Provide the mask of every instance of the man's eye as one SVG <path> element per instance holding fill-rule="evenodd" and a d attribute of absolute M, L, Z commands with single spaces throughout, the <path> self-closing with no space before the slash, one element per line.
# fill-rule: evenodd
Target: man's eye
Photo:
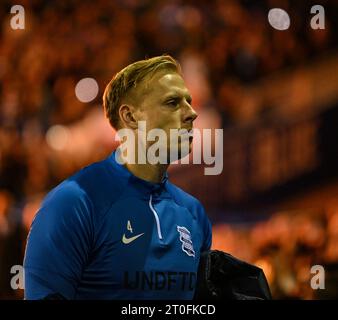
<path fill-rule="evenodd" d="M 178 103 L 179 102 L 175 100 L 171 100 L 166 103 L 167 105 L 176 106 Z"/>

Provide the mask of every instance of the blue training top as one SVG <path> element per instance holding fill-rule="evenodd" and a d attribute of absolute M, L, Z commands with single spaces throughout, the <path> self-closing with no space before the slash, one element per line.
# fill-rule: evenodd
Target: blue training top
<path fill-rule="evenodd" d="M 167 174 L 160 183 L 152 183 L 136 177 L 116 160 L 114 151 L 108 158 L 84 168 L 60 184 L 47 195 L 32 224 L 28 238 L 24 261 L 25 279 L 25 299 L 41 299 L 50 294 L 58 293 L 69 299 L 193 299 L 200 253 L 211 247 L 211 225 L 199 201 L 168 181 Z"/>

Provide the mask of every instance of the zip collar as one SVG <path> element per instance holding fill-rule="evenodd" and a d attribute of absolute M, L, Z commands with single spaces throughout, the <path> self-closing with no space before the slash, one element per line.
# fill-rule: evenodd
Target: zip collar
<path fill-rule="evenodd" d="M 162 244 L 163 238 L 159 216 L 155 208 L 153 203 L 154 199 L 158 198 L 162 199 L 169 196 L 165 189 L 165 186 L 168 180 L 168 176 L 167 171 L 164 175 L 160 183 L 155 183 L 147 181 L 137 177 L 130 172 L 127 168 L 116 161 L 117 151 L 114 151 L 109 157 L 108 159 L 112 164 L 114 168 L 119 174 L 130 182 L 131 188 L 128 190 L 131 192 L 137 192 L 141 197 L 145 197 L 148 201 L 148 205 L 155 218 L 157 232 L 159 240 Z"/>

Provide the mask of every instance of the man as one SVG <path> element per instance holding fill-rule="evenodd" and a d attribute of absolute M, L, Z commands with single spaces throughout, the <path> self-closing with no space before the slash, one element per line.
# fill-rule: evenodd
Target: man
<path fill-rule="evenodd" d="M 134 152 L 138 159 L 121 164 L 124 152 L 113 152 L 107 159 L 84 168 L 60 184 L 47 195 L 31 226 L 24 262 L 25 274 L 25 299 L 41 299 L 54 297 L 69 299 L 193 299 L 200 254 L 211 247 L 211 226 L 200 202 L 168 181 L 167 170 L 170 162 L 151 164 L 148 157 L 145 164 L 140 161 L 139 150 L 147 152 L 154 142 L 141 143 L 139 136 L 156 128 L 165 131 L 170 142 L 170 129 L 184 129 L 190 131 L 197 116 L 191 105 L 191 97 L 183 81 L 179 64 L 171 57 L 167 55 L 136 62 L 126 67 L 113 78 L 106 88 L 103 98 L 104 108 L 111 124 L 117 130 L 125 129 L 135 133 L 137 143 Z M 174 145 L 180 157 L 186 154 L 179 151 L 187 146 L 190 153 L 192 139 L 185 135 Z M 143 121 L 146 125 L 146 132 L 139 131 L 139 124 Z M 173 144 L 165 144 L 169 157 Z"/>

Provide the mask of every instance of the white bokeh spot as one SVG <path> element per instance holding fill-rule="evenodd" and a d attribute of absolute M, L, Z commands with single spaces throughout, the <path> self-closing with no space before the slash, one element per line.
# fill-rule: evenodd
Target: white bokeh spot
<path fill-rule="evenodd" d="M 66 146 L 68 141 L 69 135 L 69 130 L 67 127 L 60 125 L 55 125 L 51 127 L 47 130 L 46 137 L 46 141 L 49 146 L 53 149 L 58 151 L 63 150 Z"/>
<path fill-rule="evenodd" d="M 76 84 L 75 91 L 76 97 L 82 102 L 87 103 L 95 99 L 98 94 L 99 90 L 99 88 L 98 84 L 96 80 L 92 78 L 83 78 Z"/>
<path fill-rule="evenodd" d="M 290 26 L 290 18 L 288 14 L 285 10 L 278 8 L 274 8 L 270 10 L 268 14 L 268 20 L 271 26 L 276 29 L 279 30 L 287 30 Z"/>

